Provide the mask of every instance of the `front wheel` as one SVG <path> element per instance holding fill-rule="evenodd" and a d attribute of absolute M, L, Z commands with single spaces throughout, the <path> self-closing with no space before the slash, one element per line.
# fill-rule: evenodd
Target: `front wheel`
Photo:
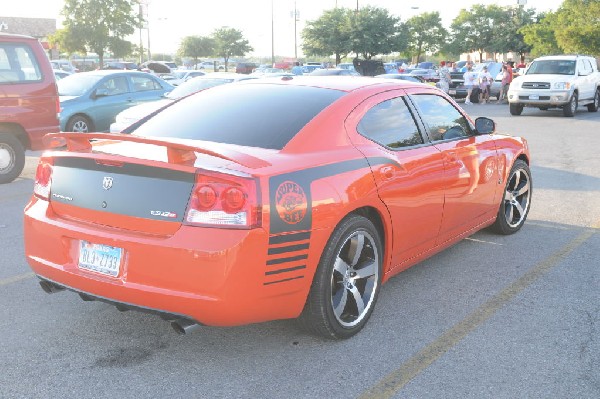
<path fill-rule="evenodd" d="M 577 92 L 574 92 L 568 104 L 564 106 L 563 111 L 564 116 L 569 117 L 573 117 L 576 113 L 578 105 L 578 97 Z"/>
<path fill-rule="evenodd" d="M 320 261 L 303 311 L 298 320 L 301 327 L 314 334 L 331 339 L 347 339 L 359 332 L 364 326 L 369 318 L 376 302 L 381 283 L 383 250 L 379 233 L 371 221 L 361 216 L 353 215 L 343 220 L 330 237 Z"/>
<path fill-rule="evenodd" d="M 591 112 L 597 112 L 600 107 L 600 90 L 596 90 L 593 102 L 592 104 L 588 104 L 587 107 L 588 111 Z"/>
<path fill-rule="evenodd" d="M 68 122 L 66 126 L 66 131 L 71 132 L 89 133 L 93 130 L 92 123 L 86 116 L 76 115 L 71 118 Z"/>
<path fill-rule="evenodd" d="M 524 107 L 522 104 L 512 103 L 510 103 L 509 106 L 510 111 L 511 115 L 517 116 L 521 115 L 522 112 Z"/>
<path fill-rule="evenodd" d="M 25 164 L 25 148 L 18 138 L 11 134 L 5 133 L 0 133 L 0 184 L 9 183 L 18 177 L 21 173 Z"/>
<path fill-rule="evenodd" d="M 532 182 L 530 169 L 526 163 L 520 159 L 515 161 L 506 184 L 503 198 L 501 202 L 495 223 L 492 226 L 493 230 L 501 234 L 508 235 L 517 232 L 523 225 L 526 219 L 531 205 L 532 187 Z"/>

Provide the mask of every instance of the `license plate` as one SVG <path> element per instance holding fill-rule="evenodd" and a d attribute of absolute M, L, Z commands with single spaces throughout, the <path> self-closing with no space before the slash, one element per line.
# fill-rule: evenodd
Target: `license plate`
<path fill-rule="evenodd" d="M 119 274 L 123 249 L 101 244 L 96 244 L 85 241 L 80 241 L 79 264 L 79 268 L 88 270 L 115 277 Z"/>
<path fill-rule="evenodd" d="M 529 95 L 529 99 L 532 100 L 539 100 L 539 95 Z"/>
<path fill-rule="evenodd" d="M 448 94 L 450 95 L 454 95 L 456 94 L 456 90 L 454 89 L 449 89 Z"/>

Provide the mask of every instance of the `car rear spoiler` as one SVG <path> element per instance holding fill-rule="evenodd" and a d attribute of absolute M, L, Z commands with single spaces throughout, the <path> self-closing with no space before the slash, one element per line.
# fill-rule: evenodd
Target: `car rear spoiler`
<path fill-rule="evenodd" d="M 222 148 L 217 151 L 198 145 L 191 145 L 157 139 L 118 133 L 79 133 L 61 132 L 46 134 L 43 139 L 45 147 L 49 149 L 53 149 L 66 146 L 68 151 L 79 152 L 91 152 L 92 148 L 91 140 L 108 140 L 116 142 L 133 142 L 166 147 L 167 151 L 168 162 L 175 164 L 194 164 L 196 158 L 196 153 L 201 153 L 237 163 L 238 164 L 253 169 L 269 166 L 272 164 L 264 160 L 245 153 L 229 149 Z"/>

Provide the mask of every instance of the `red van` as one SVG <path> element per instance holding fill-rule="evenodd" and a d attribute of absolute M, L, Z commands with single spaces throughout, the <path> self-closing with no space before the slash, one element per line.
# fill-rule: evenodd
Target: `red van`
<path fill-rule="evenodd" d="M 24 167 L 26 150 L 39 150 L 43 148 L 42 137 L 47 133 L 60 131 L 58 116 L 60 110 L 60 106 L 54 74 L 47 56 L 38 40 L 32 37 L 26 36 L 0 33 L 0 184 L 11 182 L 20 175 Z"/>

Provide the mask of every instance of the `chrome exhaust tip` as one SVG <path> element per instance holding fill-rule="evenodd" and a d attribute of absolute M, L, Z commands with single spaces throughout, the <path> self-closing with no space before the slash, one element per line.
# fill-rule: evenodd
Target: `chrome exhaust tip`
<path fill-rule="evenodd" d="M 183 335 L 188 334 L 200 326 L 199 324 L 191 320 L 187 319 L 179 319 L 172 322 L 171 321 L 171 326 L 175 331 L 178 334 Z"/>

